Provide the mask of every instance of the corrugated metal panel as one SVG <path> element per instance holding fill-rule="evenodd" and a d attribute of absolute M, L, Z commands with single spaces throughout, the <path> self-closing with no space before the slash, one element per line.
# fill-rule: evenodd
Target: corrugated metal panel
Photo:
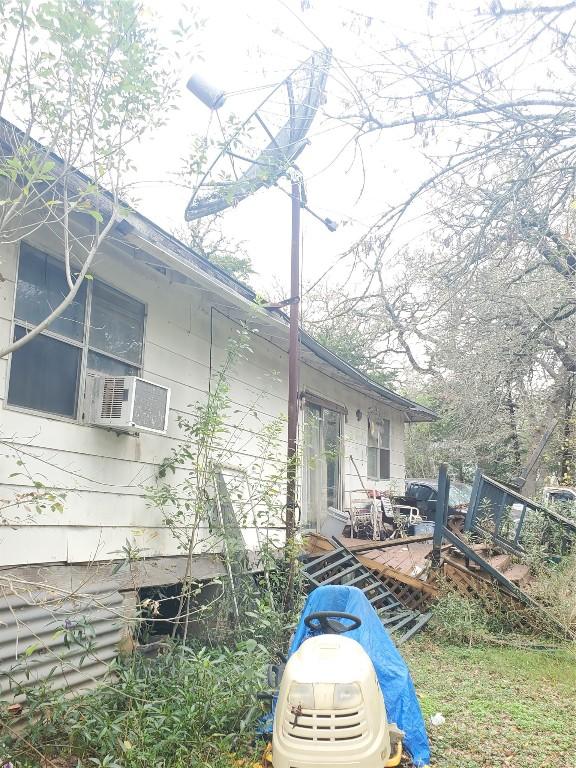
<path fill-rule="evenodd" d="M 48 593 L 30 592 L 24 594 L 0 596 L 0 698 L 18 701 L 24 695 L 18 690 L 48 679 L 53 687 L 70 689 L 88 687 L 105 674 L 109 663 L 116 656 L 123 625 L 122 598 L 119 592 L 107 590 L 74 595 L 56 596 Z M 75 642 L 66 647 L 63 629 L 75 632 L 85 623 L 93 635 L 89 640 L 88 649 Z"/>

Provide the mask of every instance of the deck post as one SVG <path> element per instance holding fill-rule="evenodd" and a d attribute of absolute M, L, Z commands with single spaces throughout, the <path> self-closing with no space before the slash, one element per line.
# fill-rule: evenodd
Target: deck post
<path fill-rule="evenodd" d="M 435 524 L 433 539 L 433 545 L 431 557 L 432 567 L 437 568 L 440 566 L 441 558 L 441 550 L 443 535 L 443 530 L 447 523 L 450 485 L 450 479 L 448 475 L 448 468 L 447 464 L 441 464 L 439 469 L 438 486 L 438 496 L 436 505 Z"/>

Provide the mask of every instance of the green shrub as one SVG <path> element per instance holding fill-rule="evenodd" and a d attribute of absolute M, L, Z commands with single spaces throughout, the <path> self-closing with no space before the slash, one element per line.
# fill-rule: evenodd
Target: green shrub
<path fill-rule="evenodd" d="M 195 765 L 226 766 L 230 750 L 248 750 L 260 709 L 256 706 L 256 693 L 265 687 L 265 672 L 269 657 L 267 649 L 252 640 L 242 642 L 232 649 L 198 649 L 176 644 L 168 644 L 166 652 L 152 660 L 136 656 L 127 663 L 114 664 L 109 682 L 82 696 L 69 698 L 45 688 L 31 690 L 27 698 L 25 712 L 30 724 L 25 733 L 14 741 L 8 751 L 12 762 L 22 768 L 34 753 L 34 748 L 43 755 L 77 759 L 71 765 L 134 768 L 176 768 Z M 29 766 L 39 764 L 32 759 Z"/>
<path fill-rule="evenodd" d="M 548 561 L 545 565 L 541 565 L 535 580 L 529 586 L 530 595 L 542 605 L 546 607 L 547 612 L 568 632 L 576 632 L 576 591 L 574 587 L 576 580 L 576 553 L 562 558 L 557 562 Z"/>
<path fill-rule="evenodd" d="M 434 606 L 433 615 L 429 626 L 441 638 L 451 643 L 471 645 L 484 639 L 488 633 L 487 617 L 480 603 L 472 598 L 466 598 L 453 591 L 445 589 Z"/>

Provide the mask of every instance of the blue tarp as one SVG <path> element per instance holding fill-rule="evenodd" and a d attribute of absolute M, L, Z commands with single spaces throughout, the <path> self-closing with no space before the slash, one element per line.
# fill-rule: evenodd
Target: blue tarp
<path fill-rule="evenodd" d="M 375 668 L 384 697 L 388 720 L 394 723 L 405 732 L 404 744 L 411 756 L 415 766 L 421 767 L 430 764 L 430 749 L 423 718 L 408 668 L 370 603 L 361 590 L 355 587 L 339 586 L 319 586 L 309 596 L 304 607 L 289 650 L 289 656 L 295 652 L 307 638 L 313 634 L 305 627 L 304 620 L 307 615 L 320 611 L 335 611 L 353 614 L 362 620 L 362 624 L 358 629 L 348 632 L 346 636 L 357 641 L 368 654 Z"/>

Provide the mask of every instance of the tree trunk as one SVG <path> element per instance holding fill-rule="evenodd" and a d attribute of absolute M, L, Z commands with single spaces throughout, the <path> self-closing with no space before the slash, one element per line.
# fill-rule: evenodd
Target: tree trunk
<path fill-rule="evenodd" d="M 573 435 L 574 429 L 573 417 L 574 405 L 574 375 L 570 374 L 566 395 L 564 411 L 563 438 L 560 455 L 560 480 L 562 484 L 569 485 L 573 484 L 574 480 L 574 461 L 575 455 Z"/>
<path fill-rule="evenodd" d="M 508 413 L 508 419 L 510 431 L 508 441 L 507 441 L 511 449 L 512 459 L 512 472 L 517 473 L 521 472 L 521 450 L 519 438 L 516 411 L 516 405 L 512 396 L 512 389 L 510 383 L 508 383 L 507 390 L 507 395 L 505 403 Z"/>
<path fill-rule="evenodd" d="M 559 416 L 565 406 L 567 389 L 570 385 L 571 374 L 563 371 L 558 378 L 548 404 L 544 418 L 540 426 L 535 433 L 523 468 L 518 478 L 515 479 L 513 484 L 526 496 L 530 497 L 534 495 L 536 487 L 536 482 L 541 463 L 542 456 L 549 441 L 556 429 L 559 421 Z"/>

